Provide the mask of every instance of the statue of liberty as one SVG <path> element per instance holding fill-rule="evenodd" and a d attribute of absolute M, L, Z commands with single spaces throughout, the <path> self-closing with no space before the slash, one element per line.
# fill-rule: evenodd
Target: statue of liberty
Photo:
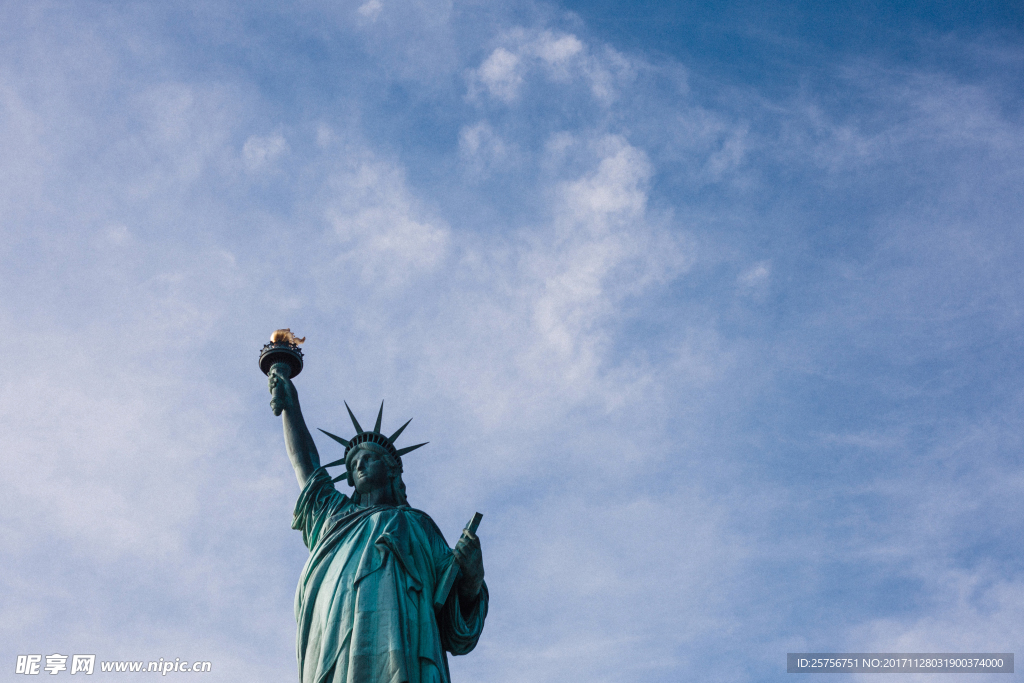
<path fill-rule="evenodd" d="M 474 530 L 480 515 L 467 528 L 452 551 L 428 514 L 408 506 L 402 475 L 402 456 L 425 444 L 396 449 L 394 443 L 409 422 L 387 437 L 381 431 L 383 402 L 373 429 L 364 431 L 346 404 L 356 434 L 348 440 L 323 432 L 345 447 L 343 458 L 323 466 L 301 412 L 292 378 L 303 366 L 295 338 L 277 340 L 277 332 L 261 357 L 261 367 L 267 372 L 274 414 L 282 417 L 286 448 L 301 489 L 294 511 L 293 528 L 300 531 L 310 553 L 296 590 L 297 654 L 300 683 L 450 683 L 446 653 L 465 654 L 473 650 L 482 632 L 488 604 L 480 544 Z M 338 492 L 333 483 L 343 480 L 355 490 L 349 495 Z M 346 470 L 333 479 L 325 468 L 343 465 Z"/>

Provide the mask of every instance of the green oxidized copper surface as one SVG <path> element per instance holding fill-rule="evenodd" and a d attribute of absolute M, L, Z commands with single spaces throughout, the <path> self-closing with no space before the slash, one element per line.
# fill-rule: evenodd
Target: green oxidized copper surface
<path fill-rule="evenodd" d="M 356 435 L 348 439 L 320 430 L 345 447 L 343 457 L 323 466 L 302 414 L 292 377 L 294 364 L 286 358 L 268 363 L 267 371 L 273 414 L 282 416 L 286 448 L 300 486 L 292 527 L 300 531 L 310 553 L 297 588 L 295 602 L 299 680 L 303 683 L 449 683 L 447 654 L 466 654 L 475 647 L 483 628 L 489 602 L 478 536 L 479 512 L 466 527 L 453 551 L 428 515 L 409 506 L 402 477 L 402 457 L 426 444 L 397 448 L 395 443 L 409 422 L 387 437 L 382 431 L 383 402 L 372 430 L 364 430 L 345 403 Z M 349 493 L 339 492 L 333 484 L 342 480 L 355 489 Z M 332 478 L 325 468 L 345 465 L 342 475 Z"/>

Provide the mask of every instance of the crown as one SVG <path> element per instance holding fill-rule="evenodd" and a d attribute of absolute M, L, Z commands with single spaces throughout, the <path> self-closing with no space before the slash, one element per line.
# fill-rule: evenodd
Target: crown
<path fill-rule="evenodd" d="M 395 447 L 394 442 L 412 420 L 409 420 L 390 436 L 385 436 L 380 432 L 381 427 L 383 410 L 383 401 L 382 401 L 373 431 L 364 431 L 345 401 L 345 406 L 356 432 L 355 436 L 347 440 L 318 428 L 318 430 L 339 443 L 345 446 L 344 456 L 340 459 L 324 465 L 324 468 L 345 464 L 349 452 L 361 444 L 369 442 L 384 448 L 390 454 L 398 458 L 429 443 L 427 442 L 399 449 Z M 347 468 L 345 473 L 332 479 L 332 483 L 343 479 L 349 479 L 349 484 L 352 485 Z"/>

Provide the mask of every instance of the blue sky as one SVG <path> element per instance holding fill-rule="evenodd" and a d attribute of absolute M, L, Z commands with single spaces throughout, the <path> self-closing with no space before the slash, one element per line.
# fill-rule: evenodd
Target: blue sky
<path fill-rule="evenodd" d="M 0 322 L 10 331 L 0 403 L 2 442 L 0 665 L 13 667 L 17 654 L 94 653 L 101 660 L 210 659 L 218 681 L 289 680 L 295 676 L 293 594 L 306 550 L 289 525 L 297 488 L 255 356 L 273 329 L 287 326 L 306 337 L 307 367 L 297 382 L 308 424 L 347 436 L 343 399 L 369 420 L 383 398 L 385 428 L 415 417 L 402 440 L 431 443 L 405 459 L 410 503 L 429 512 L 451 540 L 477 509 L 492 606 L 478 649 L 452 661 L 453 681 L 782 681 L 786 652 L 1015 652 L 1024 637 L 1022 410 L 1024 406 L 1024 198 L 1024 13 L 1012 3 L 644 3 L 249 2 L 7 2 L 0 11 Z"/>

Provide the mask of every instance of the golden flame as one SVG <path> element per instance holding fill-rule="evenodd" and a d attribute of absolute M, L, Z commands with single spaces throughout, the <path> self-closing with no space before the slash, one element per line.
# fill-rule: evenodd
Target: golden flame
<path fill-rule="evenodd" d="M 276 330 L 271 336 L 271 343 L 279 343 L 284 342 L 297 345 L 304 343 L 306 337 L 299 338 L 294 335 L 289 328 Z"/>

